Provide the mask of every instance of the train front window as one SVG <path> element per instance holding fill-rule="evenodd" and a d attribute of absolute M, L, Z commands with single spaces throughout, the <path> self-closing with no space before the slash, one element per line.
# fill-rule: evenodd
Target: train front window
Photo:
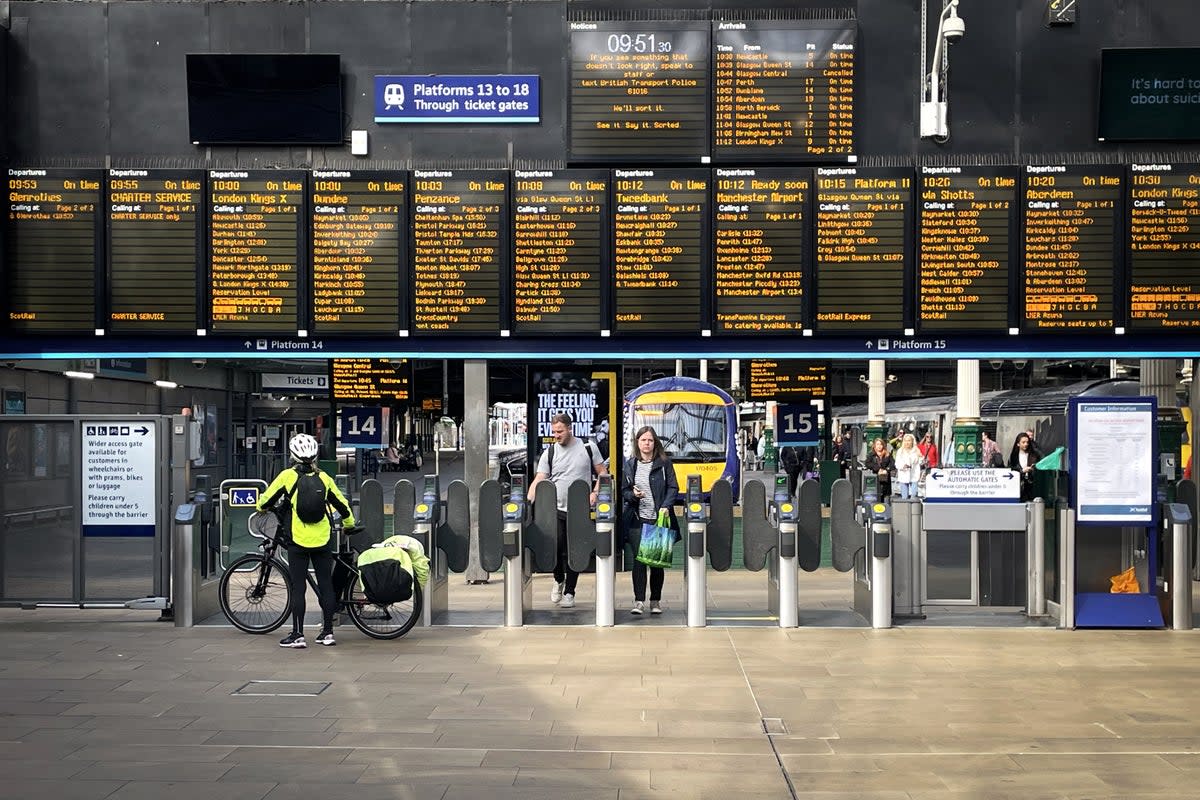
<path fill-rule="evenodd" d="M 630 430 L 632 434 L 647 424 L 656 431 L 668 455 L 673 461 L 706 462 L 721 461 L 725 459 L 727 446 L 726 411 L 723 406 L 690 403 L 638 405 L 632 409 Z"/>

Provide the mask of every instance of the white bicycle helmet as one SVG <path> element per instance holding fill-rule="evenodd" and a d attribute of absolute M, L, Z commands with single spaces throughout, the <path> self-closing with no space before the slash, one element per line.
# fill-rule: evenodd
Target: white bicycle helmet
<path fill-rule="evenodd" d="M 304 433 L 300 433 L 293 436 L 289 443 L 289 451 L 295 460 L 305 462 L 311 462 L 317 457 L 318 451 L 318 441 L 312 436 Z"/>

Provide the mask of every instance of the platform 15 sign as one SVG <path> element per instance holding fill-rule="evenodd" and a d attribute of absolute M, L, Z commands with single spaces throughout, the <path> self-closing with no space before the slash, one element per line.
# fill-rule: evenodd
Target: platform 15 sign
<path fill-rule="evenodd" d="M 808 403 L 801 404 L 780 404 L 776 406 L 775 432 L 777 446 L 815 446 L 820 443 L 819 418 L 820 412 L 818 408 Z"/>

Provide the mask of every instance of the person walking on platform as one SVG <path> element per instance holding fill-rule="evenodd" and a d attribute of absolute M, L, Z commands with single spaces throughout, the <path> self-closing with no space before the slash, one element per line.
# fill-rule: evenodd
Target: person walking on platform
<path fill-rule="evenodd" d="M 325 646 L 335 645 L 332 627 L 337 604 L 332 575 L 334 555 L 328 506 L 338 512 L 348 529 L 356 524 L 348 502 L 331 477 L 322 472 L 315 464 L 319 448 L 316 438 L 302 433 L 293 436 L 288 445 L 294 463 L 281 471 L 260 497 L 256 510 L 264 511 L 283 499 L 285 508 L 283 532 L 287 543 L 288 565 L 293 590 L 291 603 L 292 631 L 279 643 L 281 647 L 301 649 L 306 647 L 303 630 L 306 607 L 306 577 L 311 562 L 318 588 L 317 594 L 322 614 L 322 627 L 316 641 Z"/>
<path fill-rule="evenodd" d="M 568 489 L 577 479 L 591 484 L 590 504 L 595 505 L 598 487 L 594 477 L 606 474 L 602 457 L 598 449 L 574 436 L 571 429 L 574 420 L 566 413 L 555 415 L 551 421 L 551 433 L 556 441 L 544 450 L 539 460 L 535 477 L 528 488 L 528 500 L 534 501 L 536 487 L 542 480 L 549 480 L 555 485 L 558 514 L 558 553 L 554 573 L 555 585 L 550 594 L 551 602 L 562 608 L 572 608 L 575 604 L 575 594 L 579 573 L 571 570 L 568 563 L 566 529 Z"/>
<path fill-rule="evenodd" d="M 927 470 L 939 467 L 939 452 L 936 444 L 933 439 L 933 435 L 932 430 L 927 430 L 924 434 L 920 442 L 917 446 L 920 453 L 924 461 L 924 469 Z"/>
<path fill-rule="evenodd" d="M 894 455 L 894 459 L 901 499 L 917 499 L 917 488 L 921 477 L 923 457 L 916 444 L 914 435 L 907 432 L 903 437 Z"/>
<path fill-rule="evenodd" d="M 888 451 L 887 445 L 882 438 L 875 438 L 872 444 L 872 449 L 865 459 L 865 471 L 876 473 L 878 480 L 878 498 L 883 499 L 891 496 L 891 472 L 895 466 L 895 461 Z"/>
<path fill-rule="evenodd" d="M 662 614 L 661 600 L 666 571 L 660 567 L 649 567 L 635 558 L 641 541 L 642 524 L 655 524 L 660 511 L 666 511 L 670 520 L 669 527 L 675 532 L 676 542 L 680 537 L 680 530 L 674 507 L 678 492 L 678 484 L 674 468 L 654 428 L 649 425 L 638 429 L 631 456 L 626 460 L 622 474 L 623 520 L 633 555 L 632 574 L 634 602 L 630 612 L 638 616 L 645 612 L 647 573 L 649 569 L 650 614 Z"/>
<path fill-rule="evenodd" d="M 787 474 L 788 495 L 794 498 L 801 471 L 801 459 L 797 448 L 793 446 L 788 446 L 781 449 L 779 455 L 779 465 Z"/>
<path fill-rule="evenodd" d="M 1032 439 L 1026 431 L 1017 436 L 1010 454 L 1008 465 L 1010 469 L 1020 472 L 1021 480 L 1020 501 L 1031 501 L 1034 495 L 1033 474 L 1036 468 L 1036 464 L 1042 457 L 1033 444 Z"/>
<path fill-rule="evenodd" d="M 997 444 L 988 432 L 985 430 L 981 431 L 982 443 L 982 466 L 992 468 L 1004 468 L 1006 464 L 1003 456 Z"/>

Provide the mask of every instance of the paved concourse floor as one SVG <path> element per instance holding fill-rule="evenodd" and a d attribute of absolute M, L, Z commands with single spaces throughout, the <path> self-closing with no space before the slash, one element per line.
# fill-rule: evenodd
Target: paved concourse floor
<path fill-rule="evenodd" d="M 0 663 L 0 799 L 133 800 L 371 800 L 401 798 L 448 800 L 640 800 L 732 797 L 741 800 L 1062 800 L 1196 797 L 1200 792 L 1200 632 L 1060 631 L 1050 628 L 870 628 L 683 627 L 643 621 L 597 630 L 582 607 L 578 625 L 419 628 L 394 643 L 368 640 L 350 626 L 338 627 L 338 646 L 283 651 L 278 635 L 251 636 L 217 624 L 180 630 L 141 611 L 0 610 L 4 655 Z"/>

